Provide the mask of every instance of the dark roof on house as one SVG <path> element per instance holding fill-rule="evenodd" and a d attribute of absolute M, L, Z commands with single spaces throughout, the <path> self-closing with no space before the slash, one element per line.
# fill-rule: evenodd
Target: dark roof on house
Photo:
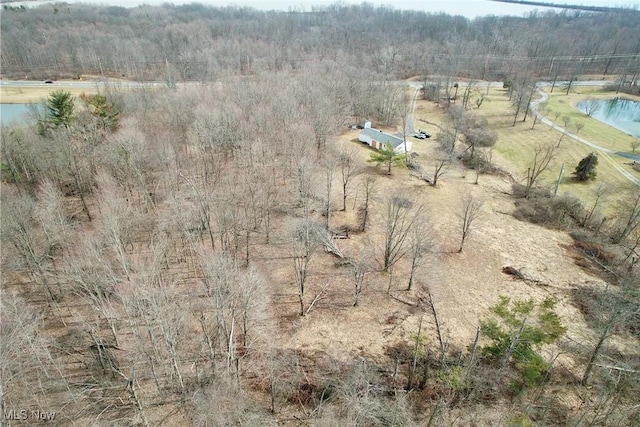
<path fill-rule="evenodd" d="M 403 144 L 404 140 L 399 137 L 385 133 L 380 130 L 372 128 L 366 128 L 361 130 L 361 134 L 368 136 L 375 140 L 388 146 L 391 145 L 394 149 Z"/>

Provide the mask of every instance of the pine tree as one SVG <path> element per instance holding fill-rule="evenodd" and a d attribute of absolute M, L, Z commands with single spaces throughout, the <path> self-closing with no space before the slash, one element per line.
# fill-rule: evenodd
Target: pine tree
<path fill-rule="evenodd" d="M 120 112 L 116 105 L 109 101 L 106 96 L 98 94 L 94 95 L 89 95 L 83 94 L 79 97 L 89 106 L 89 110 L 92 115 L 100 120 L 101 128 L 114 132 L 119 126 Z"/>
<path fill-rule="evenodd" d="M 567 329 L 562 323 L 558 314 L 554 311 L 556 300 L 550 297 L 538 304 L 532 299 L 511 301 L 508 297 L 500 296 L 500 301 L 490 309 L 495 316 L 480 323 L 484 337 L 490 340 L 489 344 L 481 348 L 483 354 L 491 360 L 500 361 L 503 366 L 513 366 L 521 375 L 520 386 L 531 386 L 537 383 L 549 366 L 540 353 L 540 349 L 543 345 L 557 342 L 565 333 Z"/>
<path fill-rule="evenodd" d="M 407 155 L 404 153 L 400 153 L 396 152 L 392 146 L 383 145 L 381 149 L 374 151 L 370 156 L 370 162 L 374 162 L 380 164 L 387 164 L 387 174 L 391 176 L 391 168 L 393 164 L 400 166 L 402 166 L 407 159 Z"/>
<path fill-rule="evenodd" d="M 47 113 L 49 120 L 54 126 L 65 125 L 69 125 L 74 117 L 74 97 L 68 92 L 61 90 L 51 93 L 47 101 Z"/>
<path fill-rule="evenodd" d="M 38 132 L 42 135 L 49 129 L 61 126 L 69 127 L 75 116 L 75 100 L 71 93 L 62 90 L 58 90 L 50 94 L 46 102 L 46 107 L 45 118 L 38 122 Z"/>
<path fill-rule="evenodd" d="M 591 179 L 595 179 L 597 174 L 596 169 L 598 162 L 598 158 L 596 154 L 592 152 L 586 157 L 581 160 L 575 170 L 574 173 L 579 181 L 586 181 Z"/>

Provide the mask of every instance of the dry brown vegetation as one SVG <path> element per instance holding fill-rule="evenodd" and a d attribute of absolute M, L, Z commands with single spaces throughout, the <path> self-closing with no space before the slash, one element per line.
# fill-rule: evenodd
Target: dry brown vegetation
<path fill-rule="evenodd" d="M 152 93 L 144 102 L 172 107 L 171 115 L 156 107 L 123 118 L 119 131 L 101 136 L 78 167 L 95 167 L 94 187 L 87 201 L 91 220 L 84 214 L 70 170 L 49 181 L 25 181 L 25 173 L 37 174 L 53 166 L 11 146 L 11 164 L 38 164 L 38 168 L 15 171 L 14 183 L 3 183 L 3 335 L 3 361 L 5 409 L 54 410 L 58 424 L 144 425 L 309 423 L 402 424 L 441 422 L 495 424 L 522 417 L 551 424 L 600 415 L 590 412 L 616 407 L 622 420 L 632 419 L 625 392 L 585 410 L 576 402 L 587 393 L 598 399 L 610 392 L 599 366 L 615 366 L 614 374 L 634 377 L 637 331 L 617 322 L 606 355 L 608 362 L 596 366 L 598 391 L 577 385 L 601 323 L 590 303 L 611 287 L 623 287 L 619 274 L 632 261 L 601 243 L 575 241 L 564 230 L 577 223 L 567 211 L 533 218 L 540 226 L 516 218 L 529 218 L 518 203 L 538 203 L 527 210 L 553 209 L 556 199 L 543 195 L 517 200 L 509 194 L 513 179 L 506 173 L 479 176 L 453 160 L 436 187 L 412 176 L 409 170 L 394 167 L 392 176 L 367 162 L 371 150 L 357 141 L 357 130 L 340 131 L 320 153 L 307 136 L 306 118 L 286 108 L 296 96 L 270 82 L 274 95 L 269 108 L 234 96 L 237 86 Z M 569 331 L 559 343 L 543 350 L 553 365 L 537 388 L 515 394 L 508 390 L 512 375 L 480 358 L 474 362 L 469 354 L 480 320 L 487 318 L 499 295 L 541 301 L 551 295 L 560 302 L 557 311 Z M 424 239 L 411 290 L 407 289 L 413 262 L 408 252 L 384 271 L 385 231 L 389 218 L 384 204 L 401 194 L 411 203 L 405 209 L 424 210 L 419 218 Z M 448 122 L 442 106 L 419 100 L 415 119 L 427 121 L 434 134 Z M 341 177 L 325 172 L 347 153 L 355 166 L 344 210 Z M 465 197 L 484 201 L 466 236 L 464 251 L 458 253 Z M 441 149 L 435 139 L 414 141 L 414 169 L 428 165 Z M 331 189 L 329 229 L 349 230 L 348 237 L 331 243 L 344 258 L 322 250 L 329 242 L 324 231 L 327 189 Z M 364 182 L 373 182 L 367 231 L 359 232 L 358 208 L 363 202 Z M 221 96 L 251 119 L 240 122 L 204 107 L 218 104 Z M 5 134 L 35 144 L 47 141 L 25 129 Z M 354 272 L 362 274 L 358 302 L 354 308 Z M 259 96 L 258 83 L 242 83 L 242 92 Z M 609 270 L 609 275 L 595 275 L 582 259 Z M 301 266 L 297 259 L 304 260 L 304 291 L 295 285 Z M 543 390 L 553 390 L 548 401 L 536 402 Z M 517 276 L 502 273 L 506 266 L 518 270 Z M 273 136 L 254 139 L 257 129 Z M 133 93 L 122 102 L 139 102 Z M 628 271 L 637 278 L 637 265 Z"/>
<path fill-rule="evenodd" d="M 621 187 L 613 196 L 594 186 L 594 197 L 572 197 L 570 182 L 564 182 L 558 195 L 550 193 L 559 160 L 569 162 L 582 148 L 566 137 L 559 148 L 556 130 L 522 117 L 533 76 L 520 80 L 527 65 L 513 71 L 514 88 L 452 85 L 461 69 L 452 64 L 427 77 L 426 93 L 390 82 L 386 52 L 377 56 L 385 73 L 366 72 L 337 58 L 310 60 L 258 74 L 243 58 L 238 78 L 126 91 L 104 88 L 105 103 L 78 100 L 75 114 L 57 121 L 49 116 L 30 128 L 2 128 L 2 254 L 0 390 L 3 424 L 34 425 L 37 410 L 56 414 L 51 425 L 155 426 L 322 425 L 634 425 L 640 422 L 637 398 L 640 388 L 639 294 L 640 198 L 637 188 Z M 413 125 L 434 135 L 431 139 L 415 140 L 405 169 L 400 161 L 390 171 L 369 161 L 373 150 L 358 141 L 358 130 L 348 126 L 366 117 L 388 132 L 402 132 L 411 95 L 416 95 Z M 618 182 L 613 169 L 602 168 L 598 178 Z M 11 58 L 18 65 L 20 57 L 14 48 Z"/>

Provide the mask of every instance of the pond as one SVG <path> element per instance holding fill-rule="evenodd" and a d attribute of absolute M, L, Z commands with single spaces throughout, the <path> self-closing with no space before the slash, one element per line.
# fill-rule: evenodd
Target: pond
<path fill-rule="evenodd" d="M 2 103 L 0 106 L 0 123 L 5 126 L 13 125 L 17 125 L 29 123 L 30 119 L 29 114 L 32 108 L 32 104 L 8 104 Z"/>
<path fill-rule="evenodd" d="M 577 108 L 586 114 L 635 137 L 640 137 L 640 102 L 621 98 L 615 98 L 610 100 L 598 100 L 590 99 L 581 101 L 577 104 Z"/>

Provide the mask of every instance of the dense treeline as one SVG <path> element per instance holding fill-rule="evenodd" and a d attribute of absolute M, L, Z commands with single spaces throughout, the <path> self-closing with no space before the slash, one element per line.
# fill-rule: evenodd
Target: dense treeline
<path fill-rule="evenodd" d="M 4 75 L 40 77 L 92 75 L 124 76 L 131 79 L 212 80 L 220 76 L 239 73 L 252 74 L 270 70 L 295 70 L 304 62 L 327 58 L 400 77 L 415 75 L 455 73 L 471 78 L 498 79 L 511 74 L 514 68 L 527 69 L 541 76 L 584 74 L 615 74 L 639 68 L 640 40 L 637 29 L 640 24 L 640 12 L 616 13 L 555 12 L 533 13 L 526 17 L 490 16 L 470 20 L 460 16 L 396 10 L 385 7 L 375 7 L 366 3 L 358 6 L 337 5 L 316 8 L 311 12 L 267 12 L 235 7 L 210 7 L 199 4 L 151 6 L 131 8 L 57 4 L 26 10 L 5 10 L 2 16 L 2 62 Z"/>

